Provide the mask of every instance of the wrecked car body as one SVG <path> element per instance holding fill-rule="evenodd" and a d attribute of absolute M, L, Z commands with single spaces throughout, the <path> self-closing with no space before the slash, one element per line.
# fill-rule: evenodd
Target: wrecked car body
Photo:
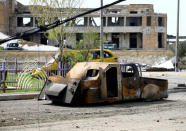
<path fill-rule="evenodd" d="M 80 63 L 77 63 L 68 73 L 65 78 L 58 76 L 53 76 L 49 78 L 42 90 L 40 96 L 39 94 L 39 99 L 48 98 L 53 102 L 64 103 L 74 105 L 84 104 L 99 103 L 107 102 L 109 103 L 121 101 L 141 99 L 148 100 L 148 101 L 157 100 L 168 97 L 167 88 L 168 90 L 168 81 L 166 80 L 150 78 L 146 78 L 141 76 L 140 68 L 135 64 L 106 63 L 96 62 L 84 62 Z"/>

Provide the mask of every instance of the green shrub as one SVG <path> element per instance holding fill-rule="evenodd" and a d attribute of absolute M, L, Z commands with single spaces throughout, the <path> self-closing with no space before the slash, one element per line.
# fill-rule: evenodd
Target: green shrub
<path fill-rule="evenodd" d="M 129 48 L 123 48 L 123 50 L 132 50 Z"/>
<path fill-rule="evenodd" d="M 0 50 L 4 50 L 4 48 L 0 46 Z"/>
<path fill-rule="evenodd" d="M 186 55 L 186 41 L 182 41 L 184 42 L 180 42 L 178 46 L 178 57 L 181 58 L 185 57 Z M 175 55 L 175 45 L 177 44 L 174 44 L 176 43 L 172 44 L 168 46 L 169 50 L 173 52 Z"/>

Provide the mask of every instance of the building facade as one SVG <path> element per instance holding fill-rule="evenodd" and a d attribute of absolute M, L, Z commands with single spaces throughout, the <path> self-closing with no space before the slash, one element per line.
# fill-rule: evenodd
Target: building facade
<path fill-rule="evenodd" d="M 154 50 L 161 49 L 167 49 L 167 15 L 163 14 L 155 13 L 154 10 L 153 5 L 149 4 L 133 4 L 129 5 L 117 5 L 104 9 L 103 26 L 104 24 L 104 41 L 108 41 L 112 43 L 116 44 L 118 49 L 148 49 Z M 13 0 L 4 0 L 6 4 L 9 8 L 8 13 L 2 13 L 7 12 L 7 8 L 3 7 L 2 4 L 4 2 L 0 2 L 0 14 L 4 15 L 3 21 L 0 17 L 0 32 L 6 33 L 10 35 L 14 34 L 30 29 L 34 28 L 37 24 L 36 18 L 31 14 L 27 6 L 25 6 Z M 70 36 L 66 36 L 66 43 L 71 46 L 75 45 L 77 41 L 81 39 L 83 33 L 85 33 L 90 30 L 92 30 L 99 33 L 100 29 L 100 12 L 94 12 L 96 13 L 89 14 L 81 18 L 76 19 L 74 25 L 70 27 L 66 27 L 68 32 L 72 32 Z M 42 33 L 24 39 L 45 44 L 54 44 L 56 42 L 48 41 Z M 88 8 L 81 9 L 81 13 L 89 10 Z"/>

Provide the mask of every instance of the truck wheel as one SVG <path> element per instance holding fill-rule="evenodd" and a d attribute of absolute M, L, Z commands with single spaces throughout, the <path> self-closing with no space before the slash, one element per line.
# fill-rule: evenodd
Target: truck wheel
<path fill-rule="evenodd" d="M 150 101 L 159 100 L 160 98 L 160 90 L 159 86 L 158 86 L 154 84 L 147 84 L 143 89 L 141 96 L 142 99 L 146 101 Z"/>

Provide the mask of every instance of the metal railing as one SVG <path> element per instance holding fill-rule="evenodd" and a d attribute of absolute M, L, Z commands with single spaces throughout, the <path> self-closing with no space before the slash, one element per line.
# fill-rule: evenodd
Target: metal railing
<path fill-rule="evenodd" d="M 2 90 L 5 94 L 6 90 L 14 90 L 33 89 L 38 89 L 42 88 L 44 84 L 48 77 L 48 76 L 55 75 L 59 75 L 65 77 L 66 73 L 72 68 L 66 64 L 64 64 L 60 62 L 59 61 L 56 67 L 49 68 L 51 67 L 49 66 L 46 70 L 46 67 L 44 71 L 42 68 L 43 66 L 48 64 L 46 60 L 46 62 L 38 62 L 40 63 L 32 62 L 27 62 L 19 61 L 15 60 L 14 62 L 0 62 L 0 90 Z M 33 69 L 36 69 L 38 76 L 34 77 L 32 75 Z"/>

